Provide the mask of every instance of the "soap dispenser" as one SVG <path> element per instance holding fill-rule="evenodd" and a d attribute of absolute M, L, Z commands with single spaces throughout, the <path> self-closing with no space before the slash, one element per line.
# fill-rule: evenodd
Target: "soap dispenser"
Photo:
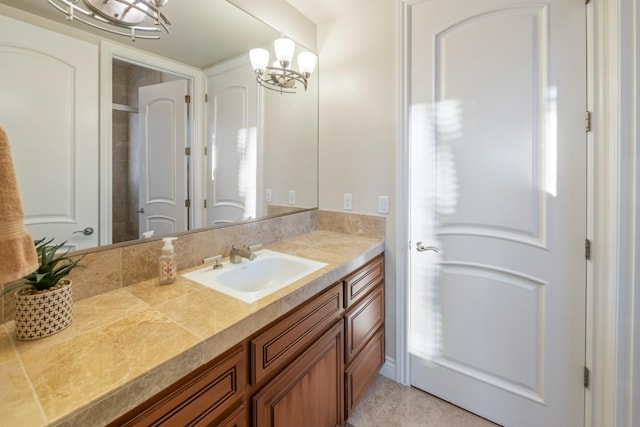
<path fill-rule="evenodd" d="M 162 239 L 164 243 L 159 261 L 159 282 L 161 285 L 173 283 L 176 279 L 177 267 L 176 255 L 172 243 L 178 237 L 167 237 Z"/>

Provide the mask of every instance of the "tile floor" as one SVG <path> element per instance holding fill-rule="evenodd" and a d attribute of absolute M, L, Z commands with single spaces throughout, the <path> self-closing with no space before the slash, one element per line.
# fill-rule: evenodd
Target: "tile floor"
<path fill-rule="evenodd" d="M 496 424 L 479 417 L 458 407 L 415 388 L 403 386 L 389 379 L 379 375 L 347 422 L 347 427 L 495 427 Z"/>

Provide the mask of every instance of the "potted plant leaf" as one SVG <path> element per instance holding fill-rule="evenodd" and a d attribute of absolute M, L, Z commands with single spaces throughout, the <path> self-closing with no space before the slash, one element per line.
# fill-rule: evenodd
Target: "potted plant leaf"
<path fill-rule="evenodd" d="M 16 289 L 15 296 L 15 323 L 16 337 L 20 340 L 31 340 L 45 337 L 61 331 L 70 325 L 72 320 L 73 304 L 72 281 L 65 277 L 76 268 L 82 267 L 79 263 L 84 255 L 79 256 L 75 260 L 68 256 L 69 248 L 65 251 L 58 253 L 66 243 L 53 244 L 53 239 L 48 240 L 44 238 L 34 241 L 40 268 L 26 276 L 23 280 L 5 288 L 0 295 L 1 296 Z"/>

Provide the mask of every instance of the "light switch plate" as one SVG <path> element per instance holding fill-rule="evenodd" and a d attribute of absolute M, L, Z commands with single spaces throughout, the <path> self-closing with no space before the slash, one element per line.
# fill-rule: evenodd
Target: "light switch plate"
<path fill-rule="evenodd" d="M 379 213 L 380 213 L 384 214 L 389 213 L 389 197 L 387 196 L 379 196 Z"/>
<path fill-rule="evenodd" d="M 344 195 L 344 204 L 343 206 L 345 210 L 352 210 L 353 208 L 352 198 L 352 194 L 346 193 Z"/>

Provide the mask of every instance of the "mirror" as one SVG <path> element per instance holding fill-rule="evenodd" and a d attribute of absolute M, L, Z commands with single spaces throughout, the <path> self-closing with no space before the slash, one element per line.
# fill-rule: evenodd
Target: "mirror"
<path fill-rule="evenodd" d="M 317 157 L 317 73 L 311 77 L 308 90 L 290 96 L 257 88 L 247 53 L 253 47 L 271 48 L 273 41 L 280 36 L 278 32 L 224 0 L 169 0 L 163 11 L 171 21 L 170 34 L 162 33 L 159 40 L 130 40 L 68 20 L 44 0 L 0 0 L 0 14 L 47 30 L 73 37 L 98 50 L 104 63 L 105 39 L 113 45 L 113 76 L 121 75 L 123 68 L 150 69 L 159 77 L 153 84 L 184 80 L 192 103 L 187 112 L 186 134 L 191 153 L 185 158 L 183 184 L 175 184 L 182 172 L 172 167 L 147 172 L 146 188 L 153 192 L 161 180 L 166 187 L 184 187 L 191 207 L 182 208 L 180 197 L 174 197 L 175 207 L 184 210 L 184 228 L 177 227 L 165 218 L 156 224 L 138 212 L 146 207 L 138 201 L 121 203 L 133 197 L 118 197 L 125 187 L 139 188 L 139 176 L 133 181 L 123 181 L 123 174 L 137 176 L 121 164 L 104 163 L 105 159 L 121 159 L 116 133 L 117 117 L 125 116 L 129 122 L 138 122 L 139 106 L 117 99 L 113 82 L 109 88 L 115 107 L 108 114 L 114 128 L 107 133 L 114 139 L 108 148 L 99 139 L 97 128 L 104 136 L 106 117 L 91 101 L 73 117 L 73 142 L 42 149 L 43 138 L 33 143 L 28 133 L 37 129 L 31 122 L 45 116 L 22 118 L 8 127 L 4 121 L 17 104 L 0 106 L 0 126 L 5 127 L 13 146 L 27 140 L 20 155 L 12 148 L 28 227 L 33 236 L 53 235 L 45 221 L 66 223 L 66 230 L 60 238 L 69 241 L 72 248 L 83 248 L 120 241 L 114 234 L 116 218 L 125 219 L 134 227 L 139 217 L 138 230 L 130 231 L 123 240 L 136 239 L 147 229 L 153 229 L 157 235 L 226 224 L 317 207 L 318 192 Z M 65 85 L 53 85 L 43 77 L 42 68 L 36 64 L 28 74 L 0 75 L 6 84 L 0 84 L 0 99 L 12 99 L 6 95 L 8 81 L 42 81 L 33 102 L 41 106 L 65 96 Z M 166 63 L 177 64 L 175 68 L 162 70 L 135 57 L 120 57 L 118 48 L 161 56 Z M 100 212 L 100 219 L 83 222 L 76 219 L 80 203 L 95 197 L 95 204 L 89 211 Z M 0 32 L 0 55 L 7 52 L 3 38 L 10 32 L 14 39 L 29 40 L 33 35 L 21 28 L 16 32 L 4 25 Z M 96 75 L 79 93 L 93 92 L 93 100 L 105 94 Z M 60 172 L 47 179 L 34 179 L 33 171 L 43 170 L 53 160 Z M 43 214 L 38 207 L 43 204 L 54 207 L 57 214 Z M 239 93 L 236 88 L 243 85 L 255 94 Z M 153 125 L 148 133 L 167 133 Z M 60 124 L 71 120 L 60 112 Z M 71 51 L 63 43 L 55 46 L 63 51 Z M 151 157 L 153 166 L 163 164 L 155 157 Z M 86 172 L 78 172 L 74 167 L 83 164 Z M 89 196 L 77 196 L 81 186 Z M 38 194 L 36 201 L 25 198 L 30 194 Z M 133 153 L 140 153 L 138 148 L 128 148 Z M 134 162 L 135 154 L 125 161 Z M 56 109 L 46 116 L 59 114 Z M 88 117 L 95 114 L 95 124 Z M 96 179 L 85 179 L 94 173 Z M 125 204 L 124 212 L 116 211 Z M 102 75 L 106 67 L 100 63 Z M 89 227 L 95 232 L 86 234 Z M 71 183 L 63 186 L 55 182 Z M 21 93 L 20 100 L 28 99 Z"/>

